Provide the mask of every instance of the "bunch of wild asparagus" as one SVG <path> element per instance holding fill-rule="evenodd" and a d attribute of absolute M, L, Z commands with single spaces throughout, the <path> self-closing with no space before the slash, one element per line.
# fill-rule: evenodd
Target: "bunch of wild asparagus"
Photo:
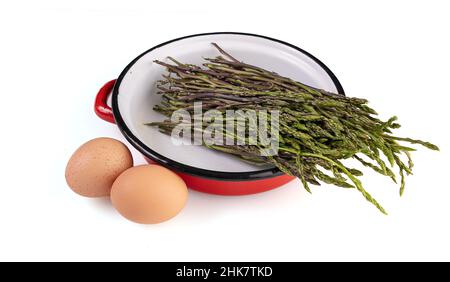
<path fill-rule="evenodd" d="M 386 214 L 384 209 L 363 187 L 358 177 L 362 175 L 361 171 L 343 165 L 342 160 L 352 158 L 382 175 L 389 177 L 397 184 L 393 167 L 397 167 L 400 178 L 400 196 L 405 188 L 405 175 L 410 174 L 413 164 L 410 154 L 414 149 L 398 142 L 400 141 L 422 145 L 433 150 L 438 150 L 437 146 L 424 141 L 394 136 L 391 130 L 400 127 L 395 116 L 384 122 L 376 117 L 377 113 L 367 105 L 368 101 L 360 98 L 348 97 L 314 88 L 264 69 L 237 60 L 214 43 L 212 43 L 222 55 L 214 58 L 206 58 L 203 67 L 182 63 L 170 57 L 171 64 L 155 60 L 169 71 L 158 83 L 158 93 L 162 95 L 162 102 L 153 109 L 169 117 L 176 110 L 182 109 L 192 112 L 194 102 L 202 102 L 203 109 L 214 109 L 222 112 L 225 118 L 225 111 L 230 109 L 279 110 L 279 154 L 272 156 L 261 156 L 258 145 L 208 145 L 209 148 L 236 155 L 247 161 L 273 164 L 283 172 L 298 177 L 306 190 L 310 192 L 309 184 L 318 185 L 322 182 L 346 188 L 355 188 L 382 212 Z M 149 126 L 157 126 L 161 132 L 169 134 L 177 124 L 168 119 L 162 122 L 150 122 Z M 235 132 L 224 132 L 229 136 L 238 138 Z M 206 130 L 206 124 L 200 129 Z"/>

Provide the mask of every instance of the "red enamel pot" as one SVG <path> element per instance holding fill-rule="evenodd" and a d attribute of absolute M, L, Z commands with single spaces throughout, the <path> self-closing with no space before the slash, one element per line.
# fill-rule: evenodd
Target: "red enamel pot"
<path fill-rule="evenodd" d="M 253 34 L 230 32 L 219 32 L 193 35 L 172 40 L 153 47 L 140 55 L 128 64 L 116 80 L 109 81 L 99 91 L 95 100 L 95 112 L 103 120 L 117 124 L 126 139 L 151 162 L 160 164 L 177 173 L 186 183 L 188 187 L 203 192 L 224 195 L 244 195 L 262 192 L 276 188 L 294 179 L 292 176 L 285 175 L 273 166 L 256 166 L 243 162 L 235 157 L 208 149 L 202 146 L 174 145 L 169 136 L 162 134 L 155 128 L 143 124 L 147 122 L 164 120 L 164 116 L 152 110 L 153 106 L 159 103 L 161 98 L 156 93 L 156 82 L 165 71 L 163 67 L 152 62 L 157 59 L 165 61 L 167 55 L 188 63 L 199 64 L 203 63 L 203 57 L 215 57 L 218 51 L 209 43 L 215 42 L 238 59 L 270 70 L 313 86 L 337 93 L 344 94 L 341 84 L 327 66 L 307 52 L 291 44 L 275 39 Z M 108 95 L 111 95 L 112 106 L 107 105 Z"/>

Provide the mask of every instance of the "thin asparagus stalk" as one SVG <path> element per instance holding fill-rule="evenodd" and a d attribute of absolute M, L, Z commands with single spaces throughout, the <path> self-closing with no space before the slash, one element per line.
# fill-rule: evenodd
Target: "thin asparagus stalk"
<path fill-rule="evenodd" d="M 202 102 L 203 109 L 213 109 L 219 111 L 224 122 L 226 110 L 276 110 L 280 111 L 279 136 L 279 153 L 275 156 L 262 156 L 259 151 L 263 146 L 258 139 L 254 145 L 209 145 L 202 143 L 210 149 L 237 156 L 245 161 L 257 164 L 272 164 L 285 173 L 298 177 L 306 190 L 311 193 L 310 185 L 318 185 L 323 182 L 345 188 L 356 188 L 363 196 L 383 213 L 387 214 L 385 210 L 363 187 L 359 178 L 363 173 L 357 169 L 345 167 L 342 160 L 353 158 L 381 175 L 389 177 L 396 183 L 396 176 L 391 168 L 398 167 L 400 179 L 400 195 L 404 193 L 406 175 L 411 174 L 413 165 L 411 154 L 415 149 L 398 142 L 421 145 L 432 150 L 440 150 L 437 146 L 428 142 L 409 138 L 394 136 L 391 131 L 400 127 L 395 116 L 386 121 L 377 118 L 377 112 L 369 106 L 366 99 L 345 96 L 312 87 L 270 71 L 240 61 L 212 42 L 221 55 L 214 58 L 205 58 L 206 62 L 201 66 L 182 63 L 171 57 L 168 58 L 173 64 L 155 60 L 156 63 L 166 68 L 168 75 L 164 75 L 158 83 L 158 94 L 162 95 L 162 102 L 153 109 L 169 117 L 177 110 L 182 109 L 194 114 L 194 102 Z M 150 126 L 157 126 L 162 133 L 169 134 L 179 123 L 167 121 L 146 123 Z M 230 132 L 224 129 L 222 133 L 233 140 L 249 141 L 251 136 L 245 135 L 243 139 L 235 132 Z M 202 128 L 190 128 L 207 134 L 207 122 L 202 121 Z M 407 165 L 399 158 L 404 153 L 408 160 Z M 364 155 L 369 161 L 363 160 Z"/>

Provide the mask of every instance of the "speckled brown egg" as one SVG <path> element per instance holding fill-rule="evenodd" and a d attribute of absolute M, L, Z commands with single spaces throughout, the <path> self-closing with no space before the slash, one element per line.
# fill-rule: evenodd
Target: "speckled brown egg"
<path fill-rule="evenodd" d="M 133 165 L 132 155 L 126 145 L 119 141 L 111 138 L 102 137 L 94 139 L 85 143 L 74 152 L 67 165 L 65 173 L 65 177 L 68 185 L 75 192 L 80 195 L 88 197 L 100 197 L 109 196 L 113 182 L 121 173 Z"/>
<path fill-rule="evenodd" d="M 121 215 L 130 220 L 138 223 L 147 224 L 153 224 L 165 221 L 173 217 L 179 213 L 185 205 L 188 195 L 186 184 L 180 177 L 170 170 L 158 165 L 140 165 L 129 169 L 122 173 L 116 180 L 113 185 L 111 192 L 111 200 L 113 205 Z"/>

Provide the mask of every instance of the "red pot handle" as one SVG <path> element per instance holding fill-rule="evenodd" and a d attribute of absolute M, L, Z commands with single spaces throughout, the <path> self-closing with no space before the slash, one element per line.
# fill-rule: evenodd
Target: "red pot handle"
<path fill-rule="evenodd" d="M 101 88 L 97 94 L 95 99 L 94 110 L 97 115 L 97 116 L 106 121 L 113 123 L 115 123 L 115 122 L 112 109 L 107 104 L 107 99 L 114 87 L 116 80 L 117 79 L 115 79 L 108 82 L 104 85 Z"/>

